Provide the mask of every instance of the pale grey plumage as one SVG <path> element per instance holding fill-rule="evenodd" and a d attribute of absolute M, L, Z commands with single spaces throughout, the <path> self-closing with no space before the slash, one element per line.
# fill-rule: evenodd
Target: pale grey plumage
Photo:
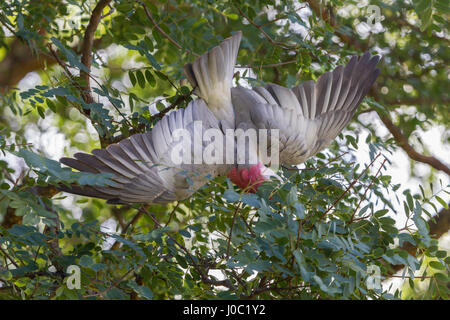
<path fill-rule="evenodd" d="M 334 71 L 323 74 L 316 83 L 308 81 L 291 89 L 274 84 L 269 84 L 264 87 L 249 89 L 238 87 L 232 89 L 232 100 L 236 115 L 236 127 L 252 127 L 258 129 L 279 129 L 280 141 L 280 163 L 294 165 L 301 163 L 327 146 L 340 133 L 350 120 L 364 97 L 372 86 L 379 73 L 376 65 L 380 59 L 378 55 L 371 57 L 369 53 L 365 53 L 359 60 L 356 56 L 352 57 L 345 67 L 339 66 Z"/>
<path fill-rule="evenodd" d="M 194 121 L 202 121 L 203 129 L 214 128 L 220 129 L 223 135 L 226 129 L 279 129 L 280 159 L 281 164 L 298 164 L 325 148 L 342 130 L 351 119 L 360 103 L 371 87 L 379 73 L 376 65 L 380 58 L 366 53 L 359 59 L 354 55 L 345 67 L 339 66 L 334 71 L 323 74 L 316 83 L 307 81 L 291 89 L 274 84 L 248 89 L 240 87 L 232 88 L 232 79 L 242 33 L 237 32 L 184 68 L 186 76 L 200 98 L 190 103 L 186 109 L 179 109 L 164 116 L 154 127 L 151 132 L 134 135 L 104 149 L 93 150 L 92 154 L 78 153 L 73 158 L 61 158 L 61 162 L 80 171 L 96 173 L 104 172 L 113 174 L 114 186 L 61 186 L 61 189 L 72 193 L 106 199 L 110 202 L 166 203 L 187 198 L 211 178 L 228 173 L 234 165 L 218 164 L 174 164 L 170 154 L 176 143 L 172 134 L 178 129 L 187 129 L 193 138 L 203 134 L 195 130 Z M 202 152 L 208 145 L 204 142 L 194 147 Z M 224 145 L 222 163 L 225 163 L 226 150 Z"/>
<path fill-rule="evenodd" d="M 241 32 L 239 31 L 184 68 L 186 76 L 195 89 L 195 93 L 201 98 L 190 103 L 186 109 L 181 109 L 171 113 L 162 118 L 149 133 L 141 134 L 136 134 L 104 149 L 93 150 L 91 155 L 84 153 L 78 153 L 74 155 L 75 159 L 69 158 L 61 158 L 60 162 L 80 171 L 96 173 L 104 172 L 113 174 L 115 186 L 60 186 L 61 190 L 77 194 L 107 199 L 111 202 L 127 202 L 164 203 L 187 198 L 211 178 L 224 174 L 231 169 L 224 159 L 218 165 L 195 164 L 175 165 L 169 155 L 174 143 L 172 136 L 173 131 L 181 128 L 188 129 L 193 140 L 195 135 L 202 137 L 202 133 L 194 132 L 194 120 L 202 121 L 204 130 L 215 128 L 222 130 L 226 128 L 234 128 L 234 113 L 231 101 L 231 88 L 234 68 L 241 38 Z M 193 144 L 192 148 L 200 148 L 200 154 L 208 144 L 202 143 L 200 147 Z M 226 151 L 222 150 L 223 157 L 226 158 Z"/>
<path fill-rule="evenodd" d="M 112 173 L 114 186 L 60 186 L 61 190 L 77 194 L 98 197 L 114 202 L 166 203 L 187 198 L 200 187 L 219 174 L 224 174 L 228 169 L 227 165 L 217 164 L 206 165 L 202 164 L 177 164 L 173 162 L 171 151 L 180 140 L 174 138 L 173 133 L 178 129 L 186 129 L 192 138 L 198 133 L 201 137 L 205 129 L 216 128 L 220 134 L 219 122 L 208 108 L 203 100 L 199 99 L 191 102 L 186 109 L 179 109 L 167 115 L 155 125 L 151 132 L 136 134 L 104 149 L 96 149 L 92 151 L 92 155 L 84 153 L 78 153 L 74 155 L 75 159 L 71 158 L 61 158 L 60 162 L 80 171 L 95 173 Z M 201 132 L 194 126 L 194 121 L 201 121 L 202 125 Z M 192 144 L 192 159 L 194 159 L 194 145 Z M 202 143 L 201 148 L 207 146 Z"/>

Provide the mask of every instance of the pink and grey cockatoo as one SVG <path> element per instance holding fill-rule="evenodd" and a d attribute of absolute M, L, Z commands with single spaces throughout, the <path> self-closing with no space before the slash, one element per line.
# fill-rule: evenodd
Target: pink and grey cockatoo
<path fill-rule="evenodd" d="M 245 145 L 245 159 L 238 164 L 236 155 L 239 150 L 235 147 L 233 161 L 226 163 L 224 150 L 213 150 L 223 155 L 216 163 L 179 163 L 174 161 L 172 152 L 179 141 L 174 133 L 181 128 L 190 133 L 191 145 L 186 149 L 187 153 L 204 152 L 210 145 L 206 142 L 194 143 L 195 137 L 201 136 L 207 129 L 216 129 L 224 140 L 227 130 L 278 130 L 279 164 L 297 165 L 314 155 L 331 143 L 351 119 L 362 100 L 371 88 L 379 73 L 376 66 L 381 56 L 366 53 L 361 57 L 353 56 L 348 63 L 322 75 L 317 82 L 307 81 L 291 89 L 274 84 L 254 88 L 232 87 L 233 75 L 241 38 L 241 32 L 237 32 L 184 68 L 185 74 L 199 99 L 190 102 L 186 108 L 173 111 L 162 118 L 150 132 L 134 135 L 104 149 L 94 149 L 91 154 L 78 153 L 72 158 L 62 158 L 60 162 L 80 171 L 95 173 L 111 173 L 114 186 L 82 186 L 60 187 L 65 191 L 77 194 L 101 198 L 117 203 L 166 203 L 187 198 L 212 178 L 227 175 L 234 184 L 249 192 L 256 192 L 259 185 L 272 176 L 279 177 L 261 162 L 257 154 L 255 162 L 249 160 L 249 154 L 258 152 L 255 145 Z M 195 127 L 196 121 L 201 121 L 202 128 Z M 220 148 L 227 148 L 225 143 Z"/>

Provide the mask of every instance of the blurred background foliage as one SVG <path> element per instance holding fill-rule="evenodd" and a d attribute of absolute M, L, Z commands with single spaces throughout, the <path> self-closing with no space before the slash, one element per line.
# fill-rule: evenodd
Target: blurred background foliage
<path fill-rule="evenodd" d="M 449 151 L 449 47 L 448 20 L 450 8 L 448 0 L 348 1 L 274 1 L 270 0 L 240 1 L 132 1 L 128 0 L 66 1 L 5 0 L 0 5 L 0 222 L 0 299 L 203 299 L 207 298 L 316 299 L 449 299 L 448 260 L 445 238 L 450 226 L 448 177 L 450 169 L 444 150 L 436 150 L 423 141 L 423 133 L 439 127 L 437 141 Z M 106 146 L 132 134 L 149 130 L 166 113 L 185 106 L 193 97 L 181 67 L 238 30 L 244 32 L 234 81 L 241 85 L 260 85 L 268 82 L 291 86 L 313 79 L 347 61 L 350 55 L 366 51 L 383 56 L 380 76 L 353 121 L 334 144 L 298 168 L 282 168 L 283 183 L 266 183 L 256 195 L 243 194 L 223 177 L 215 179 L 188 200 L 166 206 L 111 206 L 100 200 L 57 193 L 57 183 L 107 184 L 107 176 L 77 174 L 55 162 L 59 157 Z M 400 166 L 407 167 L 414 186 L 400 185 L 390 174 L 398 150 L 408 157 Z M 81 289 L 68 289 L 69 265 L 81 267 Z M 383 288 L 369 286 L 373 265 L 380 269 Z M 398 289 L 388 287 L 392 280 L 399 280 Z"/>

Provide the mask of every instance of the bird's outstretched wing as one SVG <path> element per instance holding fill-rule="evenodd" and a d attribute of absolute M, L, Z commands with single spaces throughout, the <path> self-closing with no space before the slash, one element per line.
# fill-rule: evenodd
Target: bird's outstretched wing
<path fill-rule="evenodd" d="M 173 150 L 181 150 L 179 143 L 183 143 L 180 134 L 174 134 L 179 129 L 184 129 L 188 132 L 192 143 L 195 137 L 202 139 L 203 131 L 215 127 L 220 134 L 219 122 L 208 108 L 203 100 L 199 99 L 191 102 L 185 109 L 179 109 L 168 114 L 157 123 L 151 131 L 143 134 L 136 134 L 104 149 L 94 149 L 91 154 L 76 153 L 73 158 L 61 158 L 60 162 L 80 171 L 95 173 L 109 173 L 113 175 L 114 186 L 61 186 L 61 190 L 76 194 L 106 199 L 113 203 L 166 203 L 186 198 L 211 179 L 227 170 L 224 165 L 216 164 L 194 164 L 194 152 L 201 154 L 206 146 L 205 142 L 198 144 L 191 143 L 187 150 L 186 154 L 191 153 L 191 163 L 185 163 L 175 159 Z M 195 125 L 195 121 L 200 121 L 201 126 Z M 182 151 L 177 155 L 182 157 Z"/>
<path fill-rule="evenodd" d="M 320 76 L 317 82 L 307 81 L 291 89 L 274 84 L 269 84 L 264 87 L 249 89 L 240 87 L 232 89 L 232 99 L 236 115 L 236 127 L 253 127 L 257 129 L 279 129 L 280 163 L 295 165 L 301 163 L 330 144 L 343 129 L 351 119 L 362 100 L 371 88 L 379 73 L 379 69 L 375 68 L 381 56 L 372 56 L 367 52 L 361 57 L 353 56 L 348 63 Z"/>

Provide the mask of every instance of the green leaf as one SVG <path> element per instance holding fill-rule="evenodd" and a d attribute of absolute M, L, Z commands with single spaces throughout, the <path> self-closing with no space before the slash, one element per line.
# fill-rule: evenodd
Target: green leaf
<path fill-rule="evenodd" d="M 414 202 L 412 197 L 410 193 L 408 192 L 406 196 L 407 198 L 408 207 L 409 207 L 412 212 L 414 209 Z"/>
<path fill-rule="evenodd" d="M 409 218 L 411 210 L 410 212 L 410 210 L 406 202 L 404 200 L 403 202 L 404 210 L 407 217 Z"/>
<path fill-rule="evenodd" d="M 293 205 L 295 209 L 295 215 L 300 219 L 304 219 L 305 217 L 305 208 L 303 204 L 296 202 L 298 203 L 294 203 L 294 205 Z"/>
<path fill-rule="evenodd" d="M 183 236 L 187 238 L 190 238 L 191 237 L 191 233 L 190 235 L 189 231 L 182 229 L 178 231 L 180 232 L 179 233 Z"/>
<path fill-rule="evenodd" d="M 328 285 L 327 287 L 323 282 L 321 278 L 316 275 L 314 275 L 313 278 L 315 281 L 319 286 L 322 291 L 327 292 L 329 291 Z"/>
<path fill-rule="evenodd" d="M 160 112 L 164 110 L 165 110 L 166 106 L 161 102 L 159 100 L 156 104 L 156 107 L 159 112 Z"/>
<path fill-rule="evenodd" d="M 47 105 L 52 112 L 56 113 L 56 106 L 53 102 L 52 100 L 48 99 L 45 100 Z"/>
<path fill-rule="evenodd" d="M 87 73 L 91 72 L 90 71 L 85 65 L 81 63 L 76 54 L 70 49 L 65 47 L 57 38 L 53 37 L 51 37 L 51 41 L 57 46 L 66 58 L 69 63 L 72 67 L 77 68 Z"/>
<path fill-rule="evenodd" d="M 449 208 L 448 204 L 441 198 L 440 197 L 436 195 L 435 197 L 438 202 L 446 209 L 448 210 Z"/>
<path fill-rule="evenodd" d="M 136 77 L 140 87 L 143 88 L 145 88 L 145 81 L 146 83 L 143 73 L 139 70 L 137 71 L 136 72 Z"/>
<path fill-rule="evenodd" d="M 228 189 L 224 192 L 223 196 L 227 201 L 233 203 L 239 200 L 240 199 L 240 195 L 236 192 L 234 190 Z"/>
<path fill-rule="evenodd" d="M 260 208 L 261 206 L 261 204 L 259 198 L 256 194 L 250 193 L 246 193 L 242 195 L 242 202 L 248 205 L 256 208 Z"/>
<path fill-rule="evenodd" d="M 134 108 L 134 101 L 132 95 L 131 96 L 130 94 L 128 99 L 131 112 L 133 112 Z"/>
<path fill-rule="evenodd" d="M 115 287 L 110 289 L 106 292 L 105 296 L 107 299 L 116 300 L 124 300 L 130 297 L 121 290 Z"/>
<path fill-rule="evenodd" d="M 153 297 L 153 292 L 148 288 L 147 287 L 138 285 L 136 282 L 132 281 L 130 281 L 128 285 L 129 286 L 140 296 L 147 299 L 152 299 Z"/>
<path fill-rule="evenodd" d="M 231 19 L 233 20 L 237 20 L 239 17 L 237 14 L 233 13 L 225 13 L 225 17 L 226 16 Z"/>
<path fill-rule="evenodd" d="M 154 77 L 150 71 L 148 70 L 146 70 L 145 73 L 145 78 L 146 78 L 148 83 L 153 87 L 155 87 L 156 83 L 156 81 Z"/>
<path fill-rule="evenodd" d="M 91 257 L 86 255 L 83 255 L 80 259 L 78 263 L 80 266 L 88 268 L 89 267 L 94 263 Z"/>
<path fill-rule="evenodd" d="M 152 54 L 147 51 L 146 50 L 145 55 L 147 59 L 153 67 L 157 70 L 161 70 L 161 67 L 156 60 Z"/>
<path fill-rule="evenodd" d="M 131 83 L 134 87 L 136 83 L 136 78 L 133 72 L 131 71 L 128 72 L 128 73 L 130 80 Z"/>
<path fill-rule="evenodd" d="M 390 211 L 387 209 L 383 209 L 381 210 L 380 210 L 374 213 L 374 216 L 377 218 L 379 218 L 387 214 Z"/>
<path fill-rule="evenodd" d="M 428 264 L 433 268 L 439 270 L 445 270 L 445 266 L 440 263 L 441 262 L 436 261 L 432 261 Z"/>
<path fill-rule="evenodd" d="M 298 199 L 297 190 L 297 186 L 293 186 L 290 190 L 288 196 L 288 200 L 287 198 L 288 203 L 293 203 L 297 201 Z"/>
<path fill-rule="evenodd" d="M 43 107 L 39 106 L 37 108 L 38 114 L 39 112 L 40 117 L 44 119 L 45 117 L 45 111 Z"/>
<path fill-rule="evenodd" d="M 166 81 L 168 78 L 165 74 L 159 71 L 155 71 L 155 73 L 157 76 L 158 77 L 162 80 Z"/>
<path fill-rule="evenodd" d="M 145 36 L 144 39 L 144 41 L 149 51 L 152 52 L 154 50 L 153 41 L 147 36 Z"/>

